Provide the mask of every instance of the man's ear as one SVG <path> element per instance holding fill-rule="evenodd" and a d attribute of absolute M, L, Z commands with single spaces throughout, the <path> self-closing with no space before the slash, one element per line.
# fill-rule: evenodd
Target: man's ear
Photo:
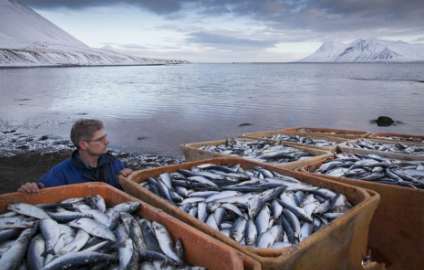
<path fill-rule="evenodd" d="M 88 147 L 88 142 L 87 142 L 83 140 L 82 139 L 79 143 L 79 149 L 84 150 L 86 150 Z"/>

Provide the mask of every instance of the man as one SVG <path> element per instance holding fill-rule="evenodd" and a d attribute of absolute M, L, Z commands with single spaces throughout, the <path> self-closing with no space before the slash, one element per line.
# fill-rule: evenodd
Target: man
<path fill-rule="evenodd" d="M 36 183 L 32 182 L 23 185 L 17 190 L 21 192 L 34 193 L 39 192 L 40 188 L 96 181 L 102 181 L 114 186 L 120 188 L 118 180 L 118 173 L 127 176 L 133 171 L 131 169 L 125 168 L 123 163 L 106 152 L 109 142 L 102 122 L 94 119 L 80 119 L 73 124 L 70 135 L 72 143 L 78 148 L 72 154 L 71 158 L 63 161 L 56 165 L 40 178 L 40 182 Z"/>

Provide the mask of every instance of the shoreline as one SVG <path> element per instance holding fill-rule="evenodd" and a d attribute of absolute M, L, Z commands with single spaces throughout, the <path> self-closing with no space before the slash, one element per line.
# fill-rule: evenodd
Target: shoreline
<path fill-rule="evenodd" d="M 52 167 L 58 163 L 70 157 L 74 149 L 70 141 L 59 137 L 44 135 L 37 138 L 31 135 L 21 133 L 15 129 L 0 131 L 0 194 L 4 193 L 15 192 L 23 183 L 36 181 Z M 121 151 L 117 149 L 109 149 L 109 153 L 124 162 L 128 168 L 135 170 L 144 169 L 180 163 L 184 160 L 177 157 L 165 156 L 156 154 L 134 153 Z"/>
<path fill-rule="evenodd" d="M 15 69 L 36 68 L 71 68 L 92 67 L 122 67 L 143 66 L 160 66 L 175 65 L 179 65 L 183 63 L 155 63 L 153 64 L 121 64 L 111 65 L 113 64 L 107 65 L 86 65 L 70 64 L 66 64 L 60 65 L 62 64 L 52 65 L 20 65 L 6 66 L 0 65 L 0 69 Z"/>

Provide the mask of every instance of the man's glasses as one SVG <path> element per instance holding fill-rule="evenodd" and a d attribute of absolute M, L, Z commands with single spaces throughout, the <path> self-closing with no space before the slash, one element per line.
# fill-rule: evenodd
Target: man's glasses
<path fill-rule="evenodd" d="M 105 142 L 107 138 L 107 135 L 105 135 L 101 137 L 96 139 L 86 140 L 88 142 Z"/>

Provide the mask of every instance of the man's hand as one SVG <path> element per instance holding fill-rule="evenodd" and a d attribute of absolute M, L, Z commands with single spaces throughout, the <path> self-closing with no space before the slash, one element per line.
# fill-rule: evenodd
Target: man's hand
<path fill-rule="evenodd" d="M 44 185 L 42 183 L 30 182 L 22 185 L 18 190 L 18 192 L 31 193 L 37 193 L 41 190 L 40 189 L 44 187 Z"/>
<path fill-rule="evenodd" d="M 124 169 L 120 171 L 120 174 L 125 177 L 128 177 L 133 171 L 133 170 L 128 168 L 124 168 Z"/>

